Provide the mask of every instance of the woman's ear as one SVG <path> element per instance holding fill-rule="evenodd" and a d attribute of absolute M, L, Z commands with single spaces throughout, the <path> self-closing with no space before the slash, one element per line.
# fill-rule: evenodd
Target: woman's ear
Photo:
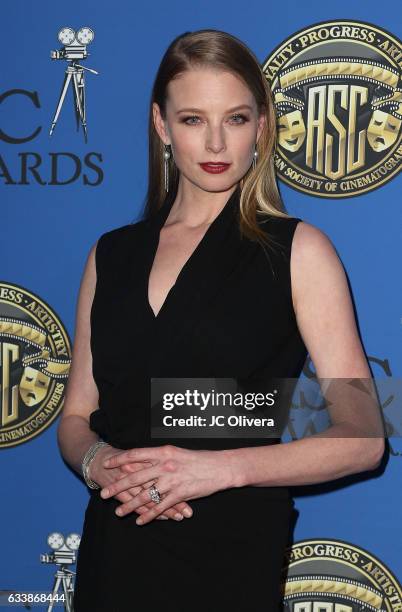
<path fill-rule="evenodd" d="M 159 105 L 154 102 L 152 106 L 153 118 L 154 125 L 157 132 L 163 143 L 166 145 L 170 144 L 170 140 L 168 134 L 166 123 L 161 114 Z"/>

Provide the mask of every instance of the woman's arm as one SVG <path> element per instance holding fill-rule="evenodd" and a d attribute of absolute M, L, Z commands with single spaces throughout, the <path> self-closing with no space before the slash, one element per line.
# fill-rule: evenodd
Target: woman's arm
<path fill-rule="evenodd" d="M 221 451 L 223 454 L 222 461 L 227 462 L 228 472 L 228 487 L 239 487 L 247 485 L 262 486 L 279 486 L 312 484 L 334 480 L 343 476 L 368 470 L 378 467 L 383 453 L 383 442 L 377 438 L 371 439 L 342 437 L 351 435 L 347 425 L 333 425 L 319 437 L 313 436 L 299 440 L 265 447 L 246 448 Z"/>
<path fill-rule="evenodd" d="M 100 437 L 89 426 L 90 414 L 98 407 L 98 390 L 92 374 L 92 355 L 90 347 L 90 313 L 96 285 L 95 245 L 90 249 L 80 286 L 76 312 L 76 325 L 71 366 L 66 391 L 65 400 L 57 432 L 59 448 L 63 457 L 70 466 L 82 477 L 82 461 L 86 452 Z M 103 459 L 119 450 L 106 445 L 98 451 L 89 468 L 89 475 L 97 482 L 98 473 L 97 464 Z M 116 471 L 108 479 L 113 482 L 116 478 Z M 128 500 L 131 496 L 124 492 L 123 497 Z"/>
<path fill-rule="evenodd" d="M 71 366 L 66 391 L 64 405 L 57 432 L 60 451 L 65 460 L 82 477 L 81 465 L 83 458 L 90 446 L 99 439 L 98 435 L 89 429 L 89 418 L 92 411 L 96 410 L 98 403 L 98 390 L 92 375 L 92 357 L 90 347 L 90 310 L 95 290 L 96 282 L 95 255 L 96 244 L 90 250 L 81 282 L 76 311 L 76 325 Z"/>
<path fill-rule="evenodd" d="M 98 435 L 90 429 L 89 424 L 90 414 L 97 409 L 99 396 L 97 387 L 92 372 L 92 355 L 90 345 L 90 314 L 96 285 L 95 244 L 90 250 L 81 282 L 76 313 L 76 324 L 71 367 L 67 384 L 65 400 L 57 432 L 59 447 L 64 460 L 82 477 L 82 463 L 84 456 L 91 445 L 99 439 Z M 99 449 L 89 467 L 89 477 L 102 487 L 115 482 L 127 474 L 137 471 L 149 465 L 149 463 L 130 462 L 111 470 L 106 470 L 103 466 L 103 461 L 122 450 L 108 445 Z M 183 518 L 182 512 L 187 509 L 191 515 L 191 508 L 184 502 L 166 510 L 166 518 Z M 141 491 L 143 487 L 133 487 L 119 493 L 116 497 L 119 501 L 126 502 L 130 500 Z M 141 514 L 155 505 L 151 501 L 136 510 Z"/>
<path fill-rule="evenodd" d="M 347 386 L 343 380 L 330 382 L 340 399 L 330 411 L 333 425 L 320 434 L 287 443 L 263 447 L 223 450 L 222 460 L 228 462 L 228 475 L 230 486 L 280 486 L 316 483 L 336 479 L 345 475 L 372 469 L 378 466 L 384 451 L 383 431 L 379 407 L 374 400 L 350 391 L 350 398 L 344 396 Z M 366 386 L 371 375 L 358 333 L 350 294 L 344 269 L 331 242 L 321 230 L 302 221 L 296 228 L 292 246 L 291 262 L 292 296 L 298 327 L 316 370 L 318 379 L 361 379 Z"/>

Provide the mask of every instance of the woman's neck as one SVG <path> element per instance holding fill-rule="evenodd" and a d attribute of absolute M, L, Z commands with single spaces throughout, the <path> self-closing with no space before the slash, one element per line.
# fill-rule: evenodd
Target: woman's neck
<path fill-rule="evenodd" d="M 181 223 L 186 226 L 191 227 L 210 225 L 223 208 L 238 185 L 237 183 L 226 190 L 217 192 L 207 191 L 192 183 L 182 176 L 180 178 L 176 197 L 169 214 L 168 223 Z"/>

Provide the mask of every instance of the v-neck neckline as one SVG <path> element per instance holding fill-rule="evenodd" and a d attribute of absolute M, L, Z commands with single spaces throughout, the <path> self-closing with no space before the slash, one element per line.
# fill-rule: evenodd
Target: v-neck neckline
<path fill-rule="evenodd" d="M 162 304 L 157 313 L 154 312 L 149 301 L 149 281 L 155 260 L 160 241 L 160 235 L 175 200 L 175 195 L 168 194 L 163 204 L 150 220 L 153 231 L 153 237 L 149 263 L 146 268 L 145 281 L 145 298 L 147 309 L 154 322 L 158 322 L 171 301 L 172 297 L 180 282 L 191 268 L 193 262 L 206 246 L 215 229 L 221 225 L 225 220 L 230 211 L 235 209 L 235 204 L 238 200 L 240 189 L 238 185 L 221 210 L 209 226 L 199 242 L 181 268 L 174 283 L 168 291 Z"/>

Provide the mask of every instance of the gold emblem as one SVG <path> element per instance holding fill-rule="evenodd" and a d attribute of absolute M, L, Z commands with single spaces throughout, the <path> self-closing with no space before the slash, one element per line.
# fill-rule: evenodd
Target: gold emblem
<path fill-rule="evenodd" d="M 0 370 L 1 374 L 0 427 L 0 448 L 10 447 L 23 443 L 40 433 L 52 423 L 62 408 L 71 359 L 70 341 L 67 333 L 56 315 L 43 300 L 21 287 L 8 283 L 0 282 Z"/>
<path fill-rule="evenodd" d="M 293 35 L 274 50 L 264 62 L 262 68 L 271 87 L 278 120 L 278 140 L 275 158 L 278 177 L 293 188 L 316 196 L 334 198 L 351 197 L 377 188 L 395 176 L 400 171 L 402 156 L 402 82 L 402 43 L 395 36 L 371 24 L 346 20 L 338 20 L 315 24 Z"/>
<path fill-rule="evenodd" d="M 335 540 L 318 539 L 296 542 L 287 552 L 287 564 L 284 568 L 286 580 L 283 584 L 283 610 L 287 612 L 317 612 L 322 610 L 326 612 L 395 612 L 402 609 L 402 587 L 390 570 L 378 559 L 363 549 L 343 541 Z"/>

